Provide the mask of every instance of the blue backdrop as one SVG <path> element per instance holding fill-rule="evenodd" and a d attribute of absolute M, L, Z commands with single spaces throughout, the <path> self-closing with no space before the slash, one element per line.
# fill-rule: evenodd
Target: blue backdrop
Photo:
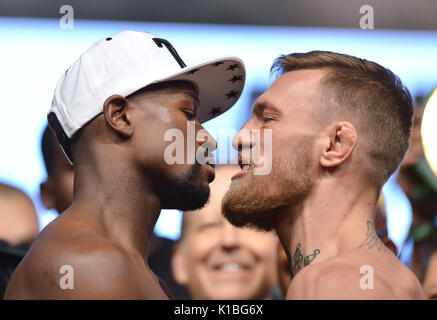
<path fill-rule="evenodd" d="M 247 69 L 246 88 L 239 102 L 231 111 L 207 123 L 206 128 L 217 137 L 218 129 L 229 128 L 238 129 L 248 118 L 254 98 L 271 83 L 269 69 L 274 59 L 281 54 L 314 50 L 330 50 L 353 55 L 372 60 L 390 68 L 404 81 L 413 94 L 427 93 L 437 82 L 437 32 L 421 31 L 357 30 L 252 26 L 184 24 L 76 20 L 73 30 L 61 29 L 57 19 L 0 18 L 0 80 L 1 100 L 0 107 L 2 118 L 0 129 L 0 181 L 12 184 L 26 191 L 34 201 L 40 216 L 41 227 L 45 226 L 56 214 L 44 209 L 39 199 L 39 183 L 46 177 L 39 148 L 42 131 L 56 82 L 74 60 L 95 41 L 120 31 L 130 29 L 151 32 L 169 40 L 188 65 L 223 55 L 234 55 L 244 59 Z M 388 215 L 389 233 L 399 248 L 404 240 L 411 221 L 411 208 L 403 193 L 392 179 L 384 188 Z M 180 214 L 176 211 L 165 211 L 161 216 L 156 227 L 157 233 L 170 238 L 177 238 L 179 234 Z"/>

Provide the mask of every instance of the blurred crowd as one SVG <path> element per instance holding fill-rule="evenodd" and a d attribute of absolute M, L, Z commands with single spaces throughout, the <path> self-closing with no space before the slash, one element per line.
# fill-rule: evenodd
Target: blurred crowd
<path fill-rule="evenodd" d="M 284 299 L 291 278 L 288 259 L 276 235 L 272 232 L 264 232 L 233 227 L 223 216 L 221 210 L 221 201 L 230 183 L 230 178 L 239 170 L 238 166 L 220 165 L 216 169 L 216 178 L 211 185 L 211 199 L 203 209 L 190 212 L 184 212 L 180 238 L 177 242 L 155 235 L 150 244 L 148 263 L 153 272 L 165 282 L 176 299 Z M 407 239 L 400 249 L 389 239 L 384 199 L 381 197 L 375 212 L 375 227 L 378 235 L 386 246 L 402 260 L 414 273 L 422 284 L 427 298 L 437 300 L 437 178 L 432 172 L 424 155 L 421 137 L 421 122 L 426 99 L 418 96 L 415 103 L 415 114 L 410 147 L 397 173 L 397 182 L 411 203 L 413 217 Z M 37 213 L 30 197 L 15 187 L 0 183 L 0 297 L 2 297 L 10 276 L 38 234 L 39 229 Z M 61 213 L 70 206 L 73 198 L 74 169 L 64 155 L 50 129 L 46 127 L 41 138 L 41 150 L 48 178 L 40 184 L 40 197 L 45 207 Z"/>

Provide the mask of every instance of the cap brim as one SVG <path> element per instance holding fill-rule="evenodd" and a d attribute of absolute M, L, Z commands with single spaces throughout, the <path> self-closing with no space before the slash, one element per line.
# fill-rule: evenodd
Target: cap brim
<path fill-rule="evenodd" d="M 246 76 L 244 64 L 239 58 L 233 57 L 224 57 L 226 58 L 215 59 L 198 65 L 183 69 L 178 73 L 155 82 L 159 82 L 177 80 L 186 80 L 194 83 L 198 86 L 199 92 L 199 98 L 200 102 L 198 119 L 200 123 L 213 119 L 231 108 L 238 100 L 243 90 Z"/>

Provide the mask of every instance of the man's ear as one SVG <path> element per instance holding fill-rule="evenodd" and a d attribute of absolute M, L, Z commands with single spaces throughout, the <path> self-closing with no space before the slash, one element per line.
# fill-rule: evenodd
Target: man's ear
<path fill-rule="evenodd" d="M 130 102 L 125 98 L 119 95 L 112 95 L 105 100 L 103 107 L 103 111 L 106 123 L 120 135 L 125 138 L 131 137 L 133 133 L 133 128 L 130 117 Z"/>
<path fill-rule="evenodd" d="M 185 261 L 185 256 L 183 252 L 182 244 L 179 242 L 177 243 L 176 243 L 173 249 L 173 252 L 171 261 L 172 273 L 175 280 L 179 285 L 187 285 L 188 281 L 188 274 Z"/>
<path fill-rule="evenodd" d="M 40 196 L 43 203 L 46 208 L 50 210 L 54 208 L 55 206 L 55 198 L 53 194 L 51 189 L 51 185 L 50 178 L 44 182 L 40 184 Z"/>
<path fill-rule="evenodd" d="M 320 159 L 320 164 L 324 167 L 332 168 L 340 165 L 346 161 L 352 153 L 357 145 L 358 137 L 357 132 L 354 126 L 349 122 L 344 121 L 342 122 L 338 122 L 334 124 L 328 128 L 328 134 L 322 155 Z"/>

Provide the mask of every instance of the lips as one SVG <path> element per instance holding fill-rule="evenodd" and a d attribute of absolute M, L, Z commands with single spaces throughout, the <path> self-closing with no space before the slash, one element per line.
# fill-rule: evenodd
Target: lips
<path fill-rule="evenodd" d="M 233 180 L 237 178 L 241 177 L 246 174 L 250 172 L 251 171 L 253 167 L 251 165 L 247 164 L 243 164 L 242 158 L 240 155 L 238 158 L 238 163 L 241 169 L 242 170 L 238 172 L 230 178 Z"/>
<path fill-rule="evenodd" d="M 206 164 L 202 166 L 204 166 L 208 172 L 208 183 L 211 183 L 215 178 L 215 172 L 214 167 L 215 169 L 215 164 L 206 163 Z"/>
<path fill-rule="evenodd" d="M 205 164 L 213 168 L 214 170 L 216 166 L 214 163 L 213 163 L 207 163 Z"/>
<path fill-rule="evenodd" d="M 250 171 L 251 170 L 247 170 L 243 169 L 244 170 L 241 170 L 231 177 L 231 180 L 233 180 L 241 177 L 249 173 Z"/>

